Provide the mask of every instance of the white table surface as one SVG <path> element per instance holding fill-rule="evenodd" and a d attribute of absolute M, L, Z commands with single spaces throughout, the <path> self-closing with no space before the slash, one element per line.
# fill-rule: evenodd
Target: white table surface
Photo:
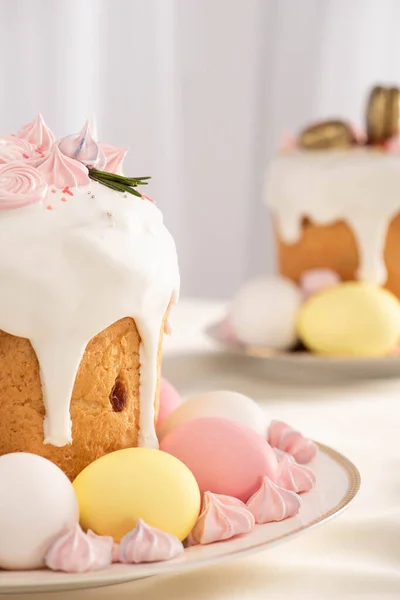
<path fill-rule="evenodd" d="M 236 389 L 255 398 L 271 418 L 286 420 L 313 438 L 330 445 L 344 454 L 358 466 L 362 479 L 361 491 L 349 509 L 336 519 L 295 539 L 251 557 L 181 575 L 156 578 L 101 589 L 34 596 L 6 596 L 15 599 L 39 598 L 57 600 L 243 600 L 252 599 L 325 600 L 344 600 L 358 598 L 379 600 L 400 599 L 400 381 L 376 381 L 344 383 L 302 383 L 271 381 L 251 368 L 234 364 L 208 341 L 201 332 L 204 326 L 220 317 L 224 311 L 223 303 L 182 301 L 173 314 L 173 335 L 165 344 L 165 374 L 176 379 L 185 395 L 201 390 L 224 388 Z"/>

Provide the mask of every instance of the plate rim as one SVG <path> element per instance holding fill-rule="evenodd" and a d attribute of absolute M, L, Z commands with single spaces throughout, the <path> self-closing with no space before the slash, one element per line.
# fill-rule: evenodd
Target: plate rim
<path fill-rule="evenodd" d="M 368 363 L 372 364 L 392 362 L 400 364 L 400 355 L 376 357 L 344 356 L 329 356 L 301 350 L 296 352 L 285 350 L 279 350 L 266 346 L 260 346 L 247 344 L 238 340 L 232 341 L 223 338 L 218 333 L 226 321 L 226 317 L 206 325 L 203 331 L 212 342 L 229 352 L 236 355 L 262 359 L 273 359 L 291 362 L 298 362 L 303 360 L 312 361 L 316 363 L 347 364 L 364 364 Z"/>
<path fill-rule="evenodd" d="M 339 502 L 329 510 L 305 525 L 301 525 L 295 529 L 280 535 L 271 540 L 258 543 L 254 545 L 237 550 L 230 550 L 219 556 L 200 558 L 194 563 L 189 562 L 177 563 L 171 560 L 168 564 L 164 563 L 163 571 L 159 573 L 149 573 L 134 579 L 129 572 L 129 565 L 122 565 L 128 568 L 121 572 L 108 570 L 73 575 L 73 581 L 70 574 L 62 573 L 54 573 L 58 579 L 15 585 L 0 581 L 0 598 L 2 594 L 36 593 L 45 592 L 49 593 L 56 590 L 60 592 L 89 589 L 94 589 L 98 587 L 105 587 L 137 581 L 147 578 L 167 575 L 175 573 L 178 575 L 184 572 L 205 567 L 209 564 L 216 565 L 237 558 L 242 558 L 269 548 L 280 543 L 287 538 L 295 538 L 303 531 L 310 530 L 328 521 L 342 513 L 356 497 L 361 485 L 361 476 L 359 470 L 352 461 L 336 450 L 320 442 L 316 442 L 321 452 L 325 454 L 343 469 L 347 475 L 348 483 L 346 492 Z"/>

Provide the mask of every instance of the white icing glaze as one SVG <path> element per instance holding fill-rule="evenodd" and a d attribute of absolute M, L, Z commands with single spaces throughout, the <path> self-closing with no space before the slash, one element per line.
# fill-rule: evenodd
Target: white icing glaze
<path fill-rule="evenodd" d="M 287 244 L 295 243 L 301 236 L 301 222 L 303 217 L 310 217 L 315 224 L 326 225 L 341 220 L 346 221 L 354 233 L 358 248 L 359 256 L 358 279 L 374 281 L 380 284 L 384 283 L 387 275 L 383 257 L 387 230 L 391 220 L 400 210 L 400 162 L 398 156 L 371 149 L 353 149 L 348 151 L 337 151 L 333 150 L 316 152 L 300 150 L 280 155 L 273 160 L 267 172 L 266 200 L 277 218 L 278 224 L 283 239 Z"/>
<path fill-rule="evenodd" d="M 163 317 L 172 298 L 178 297 L 179 273 L 174 241 L 164 225 L 161 212 L 149 201 L 130 195 L 126 197 L 96 182 L 91 182 L 89 186 L 71 189 L 73 196 L 49 186 L 44 202 L 12 211 L 0 211 L 0 277 L 3 285 L 0 300 L 0 329 L 14 335 L 30 339 L 39 361 L 43 394 L 46 413 L 44 424 L 45 443 L 61 446 L 71 442 L 70 400 L 77 371 L 89 340 L 108 326 L 124 317 L 134 317 L 142 342 L 140 352 L 141 367 L 140 380 L 140 444 L 156 448 L 158 444 L 154 428 L 154 400 L 157 376 L 157 352 Z"/>

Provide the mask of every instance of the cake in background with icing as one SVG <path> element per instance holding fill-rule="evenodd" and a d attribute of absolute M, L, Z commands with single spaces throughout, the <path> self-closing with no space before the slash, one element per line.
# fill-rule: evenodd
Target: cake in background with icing
<path fill-rule="evenodd" d="M 72 479 L 89 464 L 106 453 L 133 446 L 158 447 L 155 426 L 161 357 L 161 344 L 170 305 L 178 298 L 179 275 L 175 243 L 163 223 L 162 214 L 152 201 L 136 189 L 148 178 L 125 178 L 119 174 L 127 148 L 117 148 L 93 140 L 88 123 L 81 132 L 57 140 L 40 115 L 15 134 L 0 138 L 0 276 L 2 287 L 0 304 L 0 454 L 23 451 L 38 454 L 56 463 Z"/>
<path fill-rule="evenodd" d="M 273 214 L 276 226 L 279 273 L 298 283 L 303 273 L 311 269 L 332 269 L 343 281 L 356 280 L 374 282 L 385 287 L 400 298 L 400 268 L 398 259 L 400 251 L 400 92 L 397 88 L 377 86 L 373 89 L 368 100 L 365 136 L 354 132 L 353 128 L 344 121 L 326 121 L 310 127 L 288 143 L 271 162 L 267 175 L 266 201 Z"/>

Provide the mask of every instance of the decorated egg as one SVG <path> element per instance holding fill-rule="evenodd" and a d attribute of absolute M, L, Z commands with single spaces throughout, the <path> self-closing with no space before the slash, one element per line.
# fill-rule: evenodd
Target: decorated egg
<path fill-rule="evenodd" d="M 317 353 L 335 356 L 346 356 L 377 357 L 385 355 L 392 351 L 399 339 L 400 333 L 400 304 L 397 298 L 388 291 L 374 284 L 359 282 L 347 282 L 322 292 L 308 300 L 300 310 L 298 321 L 298 330 L 300 338 L 309 349 Z"/>
<path fill-rule="evenodd" d="M 49 549 L 60 534 L 75 527 L 79 519 L 78 503 L 72 484 L 64 473 L 55 464 L 44 458 L 30 453 L 13 453 L 0 456 L 0 567 L 4 569 L 34 569 L 44 566 L 44 559 Z"/>
<path fill-rule="evenodd" d="M 278 462 L 274 452 L 266 440 L 252 429 L 234 421 L 222 418 L 208 417 L 188 421 L 170 431 L 161 441 L 160 446 L 162 450 L 176 457 L 188 467 L 195 477 L 202 493 L 206 491 L 234 497 L 246 502 L 253 493 L 259 488 L 262 477 L 266 476 L 276 483 L 278 475 Z"/>
<path fill-rule="evenodd" d="M 254 430 L 261 435 L 265 435 L 267 423 L 265 415 L 257 403 L 247 396 L 231 391 L 212 391 L 214 392 L 205 393 L 188 400 L 171 413 L 158 429 L 157 432 L 160 440 L 171 430 L 185 422 L 193 419 L 205 417 L 223 417 L 243 424 Z"/>
<path fill-rule="evenodd" d="M 325 289 L 333 287 L 340 283 L 340 277 L 336 272 L 330 269 L 319 269 L 311 269 L 303 272 L 300 278 L 300 287 L 304 297 L 308 298 L 317 293 Z"/>
<path fill-rule="evenodd" d="M 84 530 L 90 529 L 99 535 L 111 536 L 118 542 L 126 534 L 135 527 L 139 519 L 151 526 L 167 533 L 173 534 L 181 540 L 185 539 L 195 524 L 200 508 L 200 492 L 194 476 L 184 464 L 176 458 L 159 450 L 146 448 L 130 448 L 117 451 L 101 457 L 82 471 L 73 483 L 79 502 L 81 525 Z"/>
<path fill-rule="evenodd" d="M 286 349 L 295 344 L 297 338 L 296 333 L 296 323 L 298 311 L 302 301 L 302 295 L 298 287 L 288 279 L 276 276 L 258 278 L 248 281 L 239 291 L 234 298 L 230 310 L 230 323 L 238 339 L 247 345 L 265 346 L 275 349 Z"/>
<path fill-rule="evenodd" d="M 160 392 L 159 409 L 157 421 L 157 427 L 159 427 L 164 421 L 180 404 L 180 396 L 178 392 L 172 384 L 167 380 L 165 378 L 161 378 L 160 383 Z"/>

